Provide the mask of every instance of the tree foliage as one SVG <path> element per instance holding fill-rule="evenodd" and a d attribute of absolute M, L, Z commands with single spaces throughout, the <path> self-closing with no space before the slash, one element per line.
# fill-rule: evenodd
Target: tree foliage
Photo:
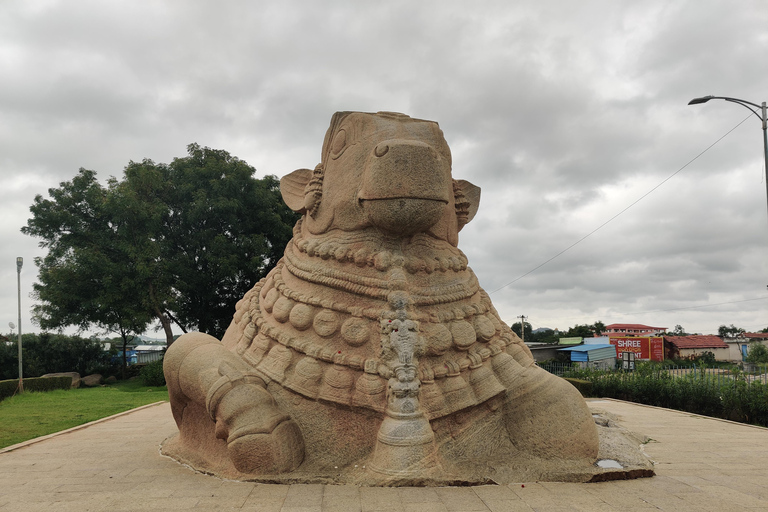
<path fill-rule="evenodd" d="M 81 169 L 74 179 L 49 190 L 50 200 L 38 195 L 31 208 L 32 216 L 21 232 L 40 238 L 40 246 L 49 249 L 46 257 L 36 259 L 40 281 L 33 286 L 38 303 L 34 308 L 35 320 L 43 329 L 57 329 L 71 324 L 83 329 L 94 327 L 120 334 L 125 344 L 135 333 L 143 332 L 154 319 L 160 322 L 169 345 L 172 341 L 171 322 L 175 321 L 182 330 L 195 329 L 221 338 L 230 321 L 236 301 L 275 265 L 290 238 L 297 215 L 281 202 L 277 177 L 254 178 L 255 168 L 223 151 L 190 144 L 187 157 L 173 159 L 171 164 L 157 164 L 150 160 L 128 163 L 122 180 L 109 178 L 106 188 L 98 183 L 95 171 Z"/>
<path fill-rule="evenodd" d="M 718 329 L 718 335 L 725 338 L 732 338 L 744 333 L 746 331 L 742 328 L 737 327 L 732 324 L 730 326 L 720 325 Z"/>
<path fill-rule="evenodd" d="M 48 249 L 47 256 L 34 258 L 39 270 L 38 282 L 33 284 L 33 295 L 38 301 L 33 307 L 34 321 L 45 330 L 72 325 L 84 330 L 93 327 L 125 335 L 144 331 L 152 319 L 144 304 L 142 282 L 137 278 L 136 263 L 130 256 L 134 250 L 129 239 L 125 237 L 126 221 L 115 203 L 113 186 L 106 188 L 99 184 L 93 171 L 81 169 L 72 181 L 61 183 L 58 189 L 49 189 L 50 200 L 37 195 L 31 208 L 32 217 L 22 229 L 23 233 L 41 238 L 40 246 Z"/>
<path fill-rule="evenodd" d="M 687 336 L 689 335 L 685 330 L 680 324 L 677 324 L 672 331 L 666 333 L 667 336 Z"/>
<path fill-rule="evenodd" d="M 24 377 L 38 377 L 48 373 L 76 371 L 82 376 L 97 372 L 105 372 L 110 373 L 116 370 L 111 364 L 111 355 L 109 351 L 105 351 L 98 341 L 77 336 L 47 333 L 37 334 L 22 334 L 22 361 Z M 18 378 L 18 350 L 17 337 L 13 337 L 13 341 L 9 343 L 0 343 L 0 380 Z"/>
<path fill-rule="evenodd" d="M 760 342 L 750 342 L 747 355 L 745 359 L 748 362 L 753 363 L 764 364 L 768 363 L 768 349 L 765 345 Z"/>
<path fill-rule="evenodd" d="M 603 322 L 599 320 L 592 324 L 586 324 L 582 325 L 578 324 L 572 327 L 565 333 L 565 337 L 581 337 L 585 338 L 599 336 L 603 334 L 605 330 L 605 326 Z"/>
<path fill-rule="evenodd" d="M 167 274 L 173 277 L 171 308 L 180 324 L 218 337 L 222 336 L 231 320 L 235 303 L 277 263 L 292 235 L 292 228 L 299 217 L 282 202 L 277 177 L 269 176 L 259 180 L 253 178 L 255 169 L 224 151 L 202 148 L 194 144 L 188 146 L 189 157 L 176 159 L 166 168 L 168 181 L 174 185 L 168 189 L 166 202 L 169 206 L 163 244 L 163 257 L 168 264 Z"/>
<path fill-rule="evenodd" d="M 603 322 L 598 320 L 594 323 L 581 325 L 577 324 L 566 331 L 561 331 L 557 332 L 549 328 L 533 330 L 531 324 L 525 323 L 525 338 L 526 343 L 549 343 L 554 344 L 558 343 L 560 337 L 577 337 L 588 338 L 596 336 L 601 336 L 605 330 L 605 326 Z M 519 336 L 521 336 L 520 332 L 521 322 L 516 322 L 509 327 Z"/>
<path fill-rule="evenodd" d="M 515 322 L 510 326 L 513 332 L 515 332 L 518 336 L 522 338 L 527 342 L 532 342 L 534 341 L 531 324 L 527 322 L 524 322 L 524 337 L 521 330 L 521 322 Z"/>

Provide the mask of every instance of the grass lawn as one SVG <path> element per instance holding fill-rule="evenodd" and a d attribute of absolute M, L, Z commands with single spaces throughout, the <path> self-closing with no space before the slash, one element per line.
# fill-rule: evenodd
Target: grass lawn
<path fill-rule="evenodd" d="M 131 381 L 126 381 L 103 387 L 60 390 L 45 392 L 29 392 L 0 401 L 0 448 L 8 446 L 37 437 L 53 433 L 144 405 L 168 399 L 167 387 L 147 387 L 138 379 Z"/>

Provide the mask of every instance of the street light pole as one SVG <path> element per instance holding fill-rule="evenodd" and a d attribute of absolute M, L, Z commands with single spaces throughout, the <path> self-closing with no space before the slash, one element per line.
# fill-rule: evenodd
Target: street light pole
<path fill-rule="evenodd" d="M 768 119 L 767 115 L 766 102 L 764 102 L 760 105 L 744 100 L 728 97 L 720 97 L 711 95 L 692 99 L 687 105 L 703 104 L 713 99 L 720 99 L 738 104 L 748 109 L 753 113 L 761 120 L 762 124 L 764 148 L 764 158 L 766 177 L 766 187 L 767 207 L 768 205 L 768 124 Z M 756 109 L 759 109 L 760 114 Z"/>
<path fill-rule="evenodd" d="M 23 393 L 24 390 L 23 385 L 22 352 L 22 338 L 21 315 L 21 296 L 20 275 L 23 264 L 23 258 L 18 256 L 16 261 L 17 267 L 17 278 L 18 300 L 18 366 L 19 380 L 18 389 L 19 393 Z"/>

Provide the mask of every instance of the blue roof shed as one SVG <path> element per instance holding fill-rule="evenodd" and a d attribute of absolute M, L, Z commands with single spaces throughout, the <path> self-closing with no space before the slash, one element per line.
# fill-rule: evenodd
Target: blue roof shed
<path fill-rule="evenodd" d="M 614 345 L 606 344 L 597 344 L 593 345 L 582 345 L 560 349 L 560 351 L 566 351 L 571 352 L 571 361 L 576 362 L 598 361 L 617 357 L 616 349 Z"/>

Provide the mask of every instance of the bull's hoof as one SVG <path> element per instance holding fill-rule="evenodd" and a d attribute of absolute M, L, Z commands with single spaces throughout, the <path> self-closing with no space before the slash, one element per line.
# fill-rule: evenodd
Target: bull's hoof
<path fill-rule="evenodd" d="M 216 428 L 216 437 L 226 440 L 230 459 L 239 472 L 255 474 L 273 474 L 293 471 L 302 463 L 304 455 L 304 440 L 300 429 L 290 416 L 281 410 L 269 392 L 259 384 L 245 383 L 238 383 L 226 392 L 215 408 Z"/>
<path fill-rule="evenodd" d="M 250 433 L 245 429 L 234 433 L 228 440 L 228 452 L 230 459 L 238 471 L 250 474 L 275 474 L 293 471 L 302 463 L 304 454 L 304 444 L 303 437 L 299 428 L 293 420 L 287 420 L 277 425 L 271 433 Z"/>

